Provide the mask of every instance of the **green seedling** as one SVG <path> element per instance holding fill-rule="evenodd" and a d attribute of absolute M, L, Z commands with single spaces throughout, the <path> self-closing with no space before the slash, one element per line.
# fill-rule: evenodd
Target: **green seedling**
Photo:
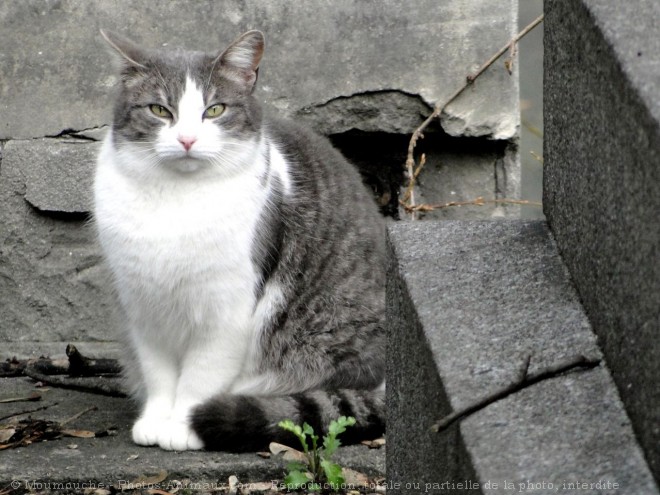
<path fill-rule="evenodd" d="M 280 421 L 279 426 L 295 435 L 301 443 L 306 460 L 306 464 L 302 462 L 292 462 L 287 466 L 288 472 L 284 482 L 289 490 L 297 490 L 304 487 L 309 491 L 320 491 L 324 484 L 330 487 L 337 492 L 344 482 L 341 467 L 330 459 L 341 444 L 337 436 L 346 431 L 347 427 L 356 424 L 355 418 L 342 416 L 330 423 L 327 434 L 323 438 L 322 446 L 318 445 L 319 438 L 309 424 L 305 423 L 301 426 L 294 423 L 290 420 Z"/>

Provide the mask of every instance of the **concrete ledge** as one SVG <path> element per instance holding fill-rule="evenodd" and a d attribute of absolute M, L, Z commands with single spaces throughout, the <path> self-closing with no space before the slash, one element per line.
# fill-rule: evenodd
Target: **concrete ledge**
<path fill-rule="evenodd" d="M 168 481 L 187 479 L 196 484 L 207 484 L 208 489 L 192 491 L 203 493 L 219 493 L 214 488 L 226 487 L 229 476 L 236 475 L 241 483 L 283 480 L 287 462 L 277 458 L 263 459 L 255 453 L 237 454 L 205 451 L 169 452 L 156 448 L 147 448 L 134 445 L 130 438 L 130 431 L 136 412 L 128 399 L 114 398 L 45 386 L 41 391 L 43 399 L 38 403 L 30 405 L 23 402 L 1 404 L 0 417 L 42 405 L 50 405 L 49 409 L 30 414 L 34 418 L 61 422 L 92 406 L 99 408 L 70 423 L 69 428 L 97 432 L 114 427 L 118 435 L 94 438 L 64 438 L 3 451 L 0 466 L 0 486 L 8 487 L 12 481 L 19 482 L 22 488 L 27 488 L 26 483 L 42 482 L 51 484 L 49 489 L 24 491 L 43 493 L 83 493 L 83 488 L 107 488 L 112 485 L 121 489 L 121 482 L 130 482 L 142 476 L 152 476 L 163 471 L 167 472 L 167 479 L 159 486 L 168 492 Z M 374 478 L 381 478 L 385 468 L 385 449 L 372 450 L 362 445 L 341 447 L 336 458 L 341 464 Z M 0 397 L 24 397 L 35 391 L 34 381 L 26 378 L 0 378 Z M 54 489 L 55 483 L 77 482 L 79 489 L 61 490 Z"/>
<path fill-rule="evenodd" d="M 632 423 L 656 479 L 660 481 L 660 321 L 660 193 L 660 98 L 660 39 L 655 35 L 660 14 L 660 3 L 654 0 L 631 2 L 610 2 L 598 0 L 548 0 L 545 5 L 545 122 L 544 209 L 549 223 L 607 360 Z"/>
<path fill-rule="evenodd" d="M 600 356 L 596 341 L 545 222 L 484 222 L 446 221 L 436 222 L 397 223 L 388 230 L 391 250 L 388 289 L 389 332 L 388 383 L 388 483 L 400 483 L 398 493 L 411 493 L 430 482 L 429 493 L 503 493 L 506 482 L 513 483 L 517 492 L 525 483 L 525 493 L 554 493 L 571 490 L 564 483 L 588 483 L 579 493 L 617 493 L 658 494 L 657 489 L 607 369 L 604 365 L 588 371 L 577 371 L 546 380 L 491 405 L 441 433 L 435 434 L 428 429 L 435 420 L 517 379 L 526 355 L 532 355 L 530 373 L 576 354 Z M 464 482 L 463 488 L 443 486 L 445 482 Z"/>

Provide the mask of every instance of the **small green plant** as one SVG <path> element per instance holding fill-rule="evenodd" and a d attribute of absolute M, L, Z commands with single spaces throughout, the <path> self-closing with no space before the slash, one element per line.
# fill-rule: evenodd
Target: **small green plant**
<path fill-rule="evenodd" d="M 294 434 L 300 440 L 306 459 L 306 464 L 302 462 L 292 462 L 287 466 L 288 472 L 284 482 L 289 490 L 296 490 L 304 487 L 309 491 L 320 491 L 324 483 L 337 492 L 344 482 L 342 474 L 342 468 L 330 459 L 341 444 L 337 436 L 346 431 L 347 427 L 356 424 L 355 418 L 343 416 L 331 422 L 328 428 L 328 434 L 324 436 L 322 446 L 317 445 L 319 438 L 309 424 L 303 423 L 302 427 L 289 420 L 279 422 L 280 427 Z M 307 440 L 311 440 L 311 448 Z"/>

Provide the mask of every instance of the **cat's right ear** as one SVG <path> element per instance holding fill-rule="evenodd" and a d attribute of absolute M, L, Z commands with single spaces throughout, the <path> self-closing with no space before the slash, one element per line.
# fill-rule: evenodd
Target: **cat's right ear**
<path fill-rule="evenodd" d="M 142 69 L 146 69 L 146 66 L 140 61 L 144 61 L 147 58 L 145 53 L 139 46 L 129 39 L 111 31 L 108 31 L 101 29 L 100 32 L 103 37 L 110 47 L 114 49 L 121 57 L 124 67 L 130 67 Z"/>

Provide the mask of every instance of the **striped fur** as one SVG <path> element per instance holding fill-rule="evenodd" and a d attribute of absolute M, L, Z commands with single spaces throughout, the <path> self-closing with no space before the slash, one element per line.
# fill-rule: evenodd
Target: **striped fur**
<path fill-rule="evenodd" d="M 290 433 L 278 427 L 278 423 L 284 419 L 290 419 L 301 426 L 305 422 L 311 425 L 319 436 L 327 433 L 327 427 L 331 421 L 341 416 L 352 416 L 356 418 L 356 425 L 348 429 L 341 437 L 342 444 L 353 444 L 365 439 L 379 438 L 385 431 L 384 417 L 385 413 L 384 394 L 383 390 L 360 391 L 352 390 L 322 391 L 318 390 L 294 395 L 268 397 L 233 395 L 218 396 L 194 410 L 192 417 L 193 428 L 203 440 L 206 449 L 239 452 L 264 450 L 271 441 L 299 447 L 298 440 Z"/>

